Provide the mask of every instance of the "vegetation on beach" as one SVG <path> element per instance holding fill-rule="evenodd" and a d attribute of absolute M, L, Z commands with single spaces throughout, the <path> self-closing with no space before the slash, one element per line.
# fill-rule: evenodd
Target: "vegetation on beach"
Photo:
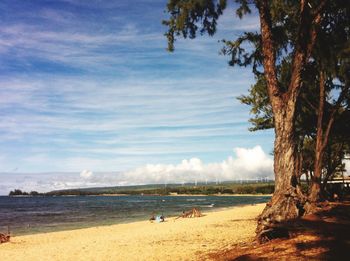
<path fill-rule="evenodd" d="M 241 183 L 233 182 L 225 182 L 221 184 L 186 184 L 182 185 L 180 184 L 158 185 L 129 186 L 123 187 L 90 188 L 82 189 L 73 189 L 53 191 L 45 193 L 32 193 L 23 192 L 20 190 L 11 191 L 9 196 L 17 196 L 21 195 L 30 196 L 77 196 L 100 195 L 200 195 L 239 194 L 250 194 L 254 195 L 263 194 L 272 194 L 274 190 L 274 184 L 271 182 L 260 182 L 262 183 L 250 182 Z"/>

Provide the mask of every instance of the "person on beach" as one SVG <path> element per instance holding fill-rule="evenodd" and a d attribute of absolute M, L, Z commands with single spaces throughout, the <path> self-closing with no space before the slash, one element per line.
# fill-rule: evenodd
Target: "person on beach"
<path fill-rule="evenodd" d="M 150 222 L 152 222 L 156 220 L 156 218 L 154 214 L 153 213 L 150 219 L 149 218 Z"/>

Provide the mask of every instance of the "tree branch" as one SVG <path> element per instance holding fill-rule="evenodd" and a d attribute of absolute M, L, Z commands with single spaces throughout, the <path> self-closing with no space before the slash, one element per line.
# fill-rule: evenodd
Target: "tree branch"
<path fill-rule="evenodd" d="M 308 98 L 304 98 L 303 100 L 310 106 L 310 108 L 317 112 L 318 112 L 318 108 L 314 105 L 312 104 Z"/>
<path fill-rule="evenodd" d="M 313 18 L 312 20 L 309 34 L 311 35 L 311 40 L 307 47 L 307 51 L 306 60 L 308 60 L 311 55 L 312 50 L 316 40 L 317 34 L 317 26 L 320 24 L 322 16 L 322 13 L 327 1 L 328 0 L 323 0 L 317 7 L 313 13 Z"/>
<path fill-rule="evenodd" d="M 263 59 L 263 63 L 267 84 L 269 96 L 273 107 L 275 107 L 274 104 L 279 99 L 281 103 L 281 92 L 279 88 L 278 83 L 276 71 L 276 51 L 274 45 L 272 33 L 272 25 L 270 13 L 268 6 L 268 0 L 256 0 L 256 5 L 259 11 L 261 29 L 262 45 Z"/>
<path fill-rule="evenodd" d="M 325 148 L 328 142 L 330 130 L 331 130 L 333 123 L 335 119 L 336 111 L 337 113 L 339 109 L 347 94 L 347 92 L 349 88 L 349 86 L 345 86 L 342 90 L 338 97 L 337 101 L 330 115 L 330 116 L 325 133 L 322 146 L 322 149 L 326 149 Z"/>
<path fill-rule="evenodd" d="M 325 80 L 324 73 L 321 69 L 319 79 L 319 103 L 317 119 L 317 128 L 316 149 L 316 160 L 322 161 L 322 157 L 324 149 L 325 148 L 324 143 L 325 139 L 323 137 L 323 117 L 324 113 L 325 93 Z"/>
<path fill-rule="evenodd" d="M 314 46 L 316 41 L 317 35 L 317 29 L 321 21 L 322 15 L 323 10 L 327 1 L 328 0 L 322 0 L 321 2 L 315 10 L 315 12 L 311 16 L 309 6 L 305 0 L 301 0 L 300 5 L 300 20 L 297 39 L 296 43 L 295 52 L 293 60 L 292 73 L 291 81 L 286 94 L 286 100 L 294 100 L 298 96 L 301 86 L 301 73 L 307 61 L 311 55 Z"/>

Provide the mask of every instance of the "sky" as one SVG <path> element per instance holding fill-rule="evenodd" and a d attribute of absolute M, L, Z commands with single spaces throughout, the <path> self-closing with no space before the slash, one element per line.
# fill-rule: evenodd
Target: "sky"
<path fill-rule="evenodd" d="M 243 32 L 259 30 L 259 20 L 255 13 L 241 20 L 236 17 L 232 6 L 228 8 L 219 21 L 217 34 L 213 37 L 201 36 L 193 40 L 177 40 L 174 53 L 167 52 L 166 29 L 160 22 L 168 15 L 164 12 L 167 1 L 157 0 L 111 1 L 93 0 L 35 0 L 31 1 L 11 0 L 1 0 L 0 5 L 0 167 L 0 196 L 15 188 L 42 191 L 77 187 L 126 185 L 132 184 L 215 181 L 272 177 L 272 165 L 273 131 L 249 132 L 249 107 L 241 104 L 236 97 L 247 93 L 254 80 L 250 68 L 229 67 L 228 57 L 219 54 L 222 47 L 221 39 L 233 39 Z"/>

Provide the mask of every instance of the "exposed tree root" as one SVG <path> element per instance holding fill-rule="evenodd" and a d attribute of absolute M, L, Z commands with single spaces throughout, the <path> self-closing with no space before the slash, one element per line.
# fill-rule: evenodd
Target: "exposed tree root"
<path fill-rule="evenodd" d="M 288 231 L 284 228 L 280 226 L 281 222 L 282 222 L 297 218 L 303 215 L 305 211 L 304 206 L 306 200 L 305 196 L 301 192 L 301 191 L 295 188 L 291 188 L 287 193 L 275 193 L 270 202 L 266 206 L 262 213 L 258 219 L 258 225 L 256 231 L 257 239 L 261 244 L 275 238 L 284 238 L 289 237 Z"/>

